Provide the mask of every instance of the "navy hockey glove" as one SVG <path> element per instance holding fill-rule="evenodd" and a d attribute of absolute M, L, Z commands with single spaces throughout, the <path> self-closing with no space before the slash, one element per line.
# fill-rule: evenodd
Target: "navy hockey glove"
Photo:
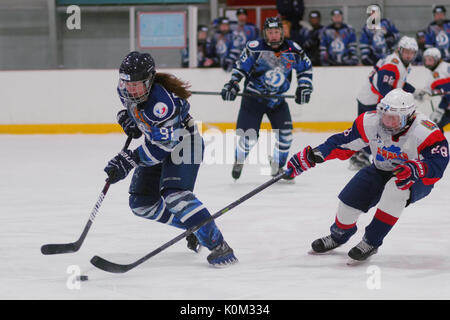
<path fill-rule="evenodd" d="M 312 88 L 309 86 L 299 86 L 296 91 L 295 98 L 295 102 L 298 104 L 305 104 L 309 102 L 312 91 Z"/>
<path fill-rule="evenodd" d="M 117 120 L 123 129 L 125 133 L 135 139 L 141 137 L 142 133 L 133 119 L 130 118 L 126 109 L 122 109 L 124 110 L 119 111 L 117 115 Z"/>
<path fill-rule="evenodd" d="M 112 159 L 108 163 L 104 170 L 108 175 L 108 181 L 113 184 L 123 179 L 127 176 L 130 171 L 138 165 L 140 161 L 138 151 L 125 150 L 122 151 Z"/>
<path fill-rule="evenodd" d="M 398 188 L 402 190 L 407 190 L 416 182 L 420 179 L 424 177 L 428 170 L 427 165 L 423 162 L 416 160 L 408 160 L 403 163 L 396 166 L 393 171 L 397 179 L 395 182 Z"/>
<path fill-rule="evenodd" d="M 291 171 L 288 173 L 291 178 L 293 178 L 305 171 L 316 165 L 315 156 L 313 150 L 311 146 L 307 146 L 301 151 L 291 157 L 286 167 Z"/>
<path fill-rule="evenodd" d="M 221 92 L 222 99 L 225 101 L 233 101 L 236 99 L 237 95 L 237 94 L 240 90 L 239 85 L 236 81 L 232 80 L 225 84 Z"/>

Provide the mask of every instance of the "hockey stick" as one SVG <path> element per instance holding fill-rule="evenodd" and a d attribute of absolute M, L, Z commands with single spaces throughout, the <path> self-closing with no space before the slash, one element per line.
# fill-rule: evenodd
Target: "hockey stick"
<path fill-rule="evenodd" d="M 77 241 L 71 243 L 59 244 L 47 244 L 42 246 L 41 249 L 42 254 L 46 255 L 67 253 L 71 253 L 75 252 L 79 250 L 96 216 L 105 196 L 108 191 L 110 184 L 109 179 L 107 179 L 99 197 L 92 210 L 88 221 L 85 226 L 83 231 L 81 235 Z M 127 149 L 133 138 L 129 135 L 122 150 Z"/>
<path fill-rule="evenodd" d="M 106 260 L 98 256 L 94 256 L 90 261 L 93 265 L 102 270 L 113 273 L 124 273 L 134 268 L 176 243 L 190 234 L 196 231 L 204 225 L 216 219 L 227 212 L 276 182 L 284 177 L 288 173 L 280 173 L 269 181 L 261 185 L 247 194 L 230 204 L 210 217 L 199 224 L 185 231 L 176 237 L 134 262 L 129 264 L 117 264 Z"/>
<path fill-rule="evenodd" d="M 268 98 L 274 99 L 277 98 L 281 99 L 282 98 L 291 98 L 295 99 L 295 95 L 274 95 L 260 94 L 245 92 L 241 93 L 237 93 L 237 96 L 247 96 L 251 97 Z M 189 91 L 193 94 L 206 95 L 221 95 L 221 93 L 219 92 L 198 91 L 197 91 Z"/>

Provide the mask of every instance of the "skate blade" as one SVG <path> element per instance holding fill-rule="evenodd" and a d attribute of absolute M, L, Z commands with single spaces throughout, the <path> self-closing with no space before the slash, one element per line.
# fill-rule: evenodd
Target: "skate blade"
<path fill-rule="evenodd" d="M 324 255 L 329 255 L 334 253 L 333 250 L 331 250 L 324 252 L 317 252 L 311 249 L 311 250 L 308 251 L 308 254 L 313 255 L 319 256 Z"/>
<path fill-rule="evenodd" d="M 232 261 L 228 261 L 223 263 L 214 264 L 210 264 L 208 265 L 212 268 L 218 269 L 222 269 L 227 268 L 239 262 L 237 258 L 236 259 Z"/>
<path fill-rule="evenodd" d="M 346 263 L 347 266 L 358 266 L 363 264 L 367 262 L 367 258 L 366 260 L 355 260 L 351 258 L 348 258 L 348 259 Z"/>

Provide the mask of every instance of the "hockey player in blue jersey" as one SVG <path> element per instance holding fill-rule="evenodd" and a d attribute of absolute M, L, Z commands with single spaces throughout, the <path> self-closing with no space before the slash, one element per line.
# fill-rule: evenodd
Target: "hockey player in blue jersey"
<path fill-rule="evenodd" d="M 331 11 L 332 23 L 324 28 L 321 35 L 320 50 L 321 64 L 322 66 L 347 65 L 357 65 L 358 63 L 356 35 L 354 30 L 350 25 L 343 23 L 343 15 L 341 10 L 337 9 Z"/>
<path fill-rule="evenodd" d="M 446 9 L 443 5 L 438 5 L 433 8 L 433 13 L 434 21 L 427 26 L 426 35 L 426 42 L 425 47 L 430 48 L 434 47 L 438 48 L 441 52 L 442 59 L 447 62 L 450 62 L 450 21 L 445 18 L 446 14 Z"/>
<path fill-rule="evenodd" d="M 128 54 L 122 62 L 119 71 L 118 94 L 125 108 L 117 114 L 118 121 L 127 135 L 137 138 L 144 135 L 144 143 L 134 150 L 124 150 L 112 159 L 105 168 L 110 183 L 115 183 L 123 179 L 134 169 L 134 172 L 129 190 L 129 204 L 133 213 L 138 216 L 183 229 L 191 228 L 212 216 L 193 192 L 200 164 L 203 157 L 203 141 L 189 113 L 190 106 L 186 99 L 190 96 L 187 84 L 172 75 L 156 72 L 154 61 L 149 54 L 134 51 Z M 197 240 L 211 251 L 207 258 L 210 265 L 223 266 L 237 261 L 233 251 L 225 241 L 213 220 L 188 237 L 188 248 L 198 252 L 199 246 Z"/>
<path fill-rule="evenodd" d="M 393 52 L 400 37 L 399 32 L 393 23 L 384 17 L 380 21 L 378 26 L 374 29 L 370 29 L 366 23 L 362 29 L 360 40 L 361 62 L 365 65 L 375 65 L 378 60 L 385 57 Z M 371 5 L 368 10 L 369 14 L 381 10 L 378 5 Z"/>
<path fill-rule="evenodd" d="M 311 62 L 299 45 L 289 40 L 284 39 L 282 24 L 278 17 L 270 17 L 265 20 L 263 32 L 264 39 L 257 40 L 248 42 L 232 72 L 231 80 L 225 84 L 221 92 L 223 100 L 230 101 L 235 100 L 240 89 L 239 82 L 245 77 L 244 93 L 270 95 L 280 95 L 289 89 L 292 77 L 292 70 L 296 71 L 297 78 L 296 103 L 305 104 L 309 102 L 313 88 L 312 83 L 312 69 Z M 292 121 L 288 105 L 284 98 L 268 98 L 249 96 L 244 96 L 241 101 L 241 105 L 237 121 L 237 132 L 239 139 L 235 154 L 235 162 L 232 172 L 232 176 L 235 180 L 240 177 L 244 162 L 251 149 L 257 142 L 260 127 L 263 116 L 267 115 L 275 132 L 276 141 L 271 162 L 272 175 L 278 174 L 286 163 L 289 150 L 292 140 Z"/>
<path fill-rule="evenodd" d="M 333 159 L 346 159 L 356 151 L 369 146 L 374 156 L 372 165 L 361 170 L 351 179 L 338 196 L 339 202 L 336 216 L 330 228 L 331 234 L 312 242 L 312 253 L 324 253 L 345 244 L 357 230 L 357 221 L 360 215 L 377 206 L 373 219 L 367 226 L 362 240 L 348 252 L 350 262 L 363 261 L 377 252 L 384 239 L 393 227 L 406 207 L 426 197 L 432 190 L 434 185 L 443 175 L 449 161 L 448 142 L 438 127 L 423 114 L 416 111 L 413 95 L 399 88 L 389 92 L 378 105 L 376 111 L 363 113 L 355 120 L 351 128 L 341 133 L 330 136 L 326 141 L 315 148 L 308 146 L 290 159 L 288 165 L 292 178 L 320 163 Z"/>
<path fill-rule="evenodd" d="M 237 19 L 237 23 L 231 25 L 231 27 L 233 38 L 233 49 L 237 50 L 232 52 L 236 52 L 236 56 L 231 55 L 231 58 L 234 58 L 233 62 L 230 58 L 230 60 L 226 62 L 231 64 L 228 68 L 226 67 L 223 69 L 231 69 L 234 63 L 239 57 L 240 52 L 244 49 L 247 42 L 249 41 L 256 40 L 259 36 L 259 31 L 257 27 L 253 24 L 247 22 L 248 14 L 246 9 L 241 8 L 236 11 Z"/>

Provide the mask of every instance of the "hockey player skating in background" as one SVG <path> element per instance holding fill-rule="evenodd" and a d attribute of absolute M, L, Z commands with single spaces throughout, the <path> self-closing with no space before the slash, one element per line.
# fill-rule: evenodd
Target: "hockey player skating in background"
<path fill-rule="evenodd" d="M 260 39 L 248 42 L 232 72 L 231 80 L 225 84 L 221 92 L 224 101 L 234 101 L 240 89 L 239 82 L 245 77 L 244 93 L 271 95 L 280 95 L 289 89 L 292 76 L 292 70 L 296 70 L 297 80 L 297 86 L 295 102 L 299 104 L 308 104 L 313 89 L 312 82 L 312 69 L 311 62 L 302 49 L 297 43 L 284 39 L 282 23 L 278 17 L 271 17 L 266 19 L 263 30 L 264 39 Z M 240 109 L 237 121 L 237 132 L 239 139 L 235 154 L 235 163 L 232 170 L 232 176 L 235 180 L 240 177 L 244 162 L 250 151 L 257 142 L 260 126 L 264 113 L 268 116 L 276 137 L 275 147 L 271 159 L 271 172 L 273 176 L 281 172 L 286 163 L 289 150 L 292 140 L 292 121 L 288 105 L 284 98 L 268 98 L 248 96 L 244 96 L 241 101 Z"/>
<path fill-rule="evenodd" d="M 450 123 L 450 64 L 442 59 L 440 50 L 436 48 L 430 48 L 425 50 L 423 55 L 424 59 L 424 65 L 430 72 L 427 85 L 426 87 L 415 94 L 416 98 L 421 101 L 425 94 L 431 95 L 439 95 L 442 97 L 438 106 L 433 111 L 430 116 L 430 119 L 437 124 L 442 131 L 444 126 Z"/>
<path fill-rule="evenodd" d="M 397 48 L 395 52 L 385 58 L 378 61 L 369 75 L 368 80 L 364 82 L 357 96 L 358 115 L 368 111 L 372 111 L 376 110 L 377 105 L 383 97 L 393 89 L 402 87 L 405 91 L 413 93 L 415 89 L 412 85 L 407 82 L 407 77 L 411 70 L 411 62 L 413 61 L 418 50 L 418 46 L 416 40 L 411 37 L 403 36 L 400 40 Z M 357 170 L 370 165 L 370 150 L 367 148 L 354 154 L 350 159 L 350 169 Z"/>
<path fill-rule="evenodd" d="M 313 167 L 318 163 L 337 158 L 342 160 L 346 159 L 356 151 L 369 146 L 375 158 L 372 165 L 362 169 L 351 179 L 338 196 L 339 203 L 335 220 L 330 229 L 331 234 L 312 242 L 312 253 L 324 253 L 345 244 L 357 230 L 356 224 L 360 215 L 377 205 L 377 209 L 371 223 L 367 226 L 362 240 L 348 252 L 350 262 L 366 260 L 370 256 L 376 253 L 386 236 L 398 220 L 405 207 L 427 196 L 431 191 L 434 185 L 443 175 L 449 160 L 447 140 L 438 127 L 423 114 L 416 111 L 413 95 L 399 88 L 388 93 L 377 106 L 377 110 L 360 114 L 351 128 L 342 133 L 332 135 L 325 142 L 314 148 L 308 146 L 290 159 L 288 165 L 292 178 Z"/>
<path fill-rule="evenodd" d="M 199 168 L 203 155 L 203 141 L 189 113 L 190 106 L 186 99 L 191 95 L 186 84 L 172 75 L 156 72 L 154 61 L 148 53 L 130 52 L 122 62 L 119 71 L 120 75 L 118 89 L 119 96 L 125 108 L 118 113 L 117 119 L 127 135 L 137 138 L 144 134 L 144 142 L 137 149 L 122 151 L 109 162 L 105 169 L 111 183 L 115 183 L 125 178 L 129 172 L 135 169 L 129 190 L 129 204 L 132 211 L 137 216 L 184 229 L 192 228 L 211 216 L 200 200 L 194 195 L 193 191 Z M 211 265 L 220 266 L 231 264 L 237 261 L 233 251 L 225 241 L 214 220 L 201 228 L 188 238 L 188 247 L 197 252 L 199 248 L 198 242 L 212 251 L 206 258 Z M 181 136 L 189 144 L 188 148 L 179 150 Z M 182 152 L 182 161 L 174 161 L 173 157 Z"/>
<path fill-rule="evenodd" d="M 432 11 L 434 21 L 429 24 L 426 30 L 426 40 L 425 47 L 428 48 L 436 47 L 441 51 L 441 55 L 444 61 L 450 62 L 450 21 L 446 17 L 446 9 L 443 5 L 438 5 L 433 7 Z"/>

